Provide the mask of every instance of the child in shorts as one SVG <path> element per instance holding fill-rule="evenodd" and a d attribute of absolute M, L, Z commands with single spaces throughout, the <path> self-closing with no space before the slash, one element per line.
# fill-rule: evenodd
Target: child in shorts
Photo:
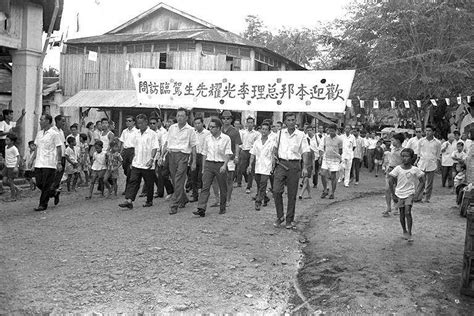
<path fill-rule="evenodd" d="M 375 173 L 375 177 L 378 177 L 378 174 L 381 167 L 383 163 L 384 159 L 384 151 L 382 147 L 382 140 L 378 140 L 376 144 L 376 147 L 374 151 L 374 159 Z"/>
<path fill-rule="evenodd" d="M 99 184 L 103 182 L 105 173 L 107 169 L 106 160 L 106 153 L 103 149 L 103 141 L 97 140 L 94 145 L 95 151 L 93 154 L 92 159 L 91 175 L 89 195 L 85 199 L 91 199 L 94 187 L 96 180 L 98 180 Z M 101 194 L 104 195 L 103 189 L 102 188 Z M 103 188 L 103 185 L 101 187 Z"/>
<path fill-rule="evenodd" d="M 36 144 L 35 146 L 34 141 L 29 141 L 28 144 L 28 149 L 25 154 L 24 163 L 25 167 L 24 174 L 25 179 L 29 182 L 31 190 L 35 190 L 36 186 L 35 180 L 33 179 L 34 177 L 34 155 L 36 148 Z"/>
<path fill-rule="evenodd" d="M 453 166 L 454 174 L 455 176 L 457 173 L 456 165 L 460 163 L 464 163 L 465 160 L 467 156 L 466 152 L 464 150 L 464 143 L 460 141 L 458 142 L 457 143 L 457 150 L 455 151 L 451 154 L 451 158 L 452 158 L 454 162 Z"/>
<path fill-rule="evenodd" d="M 19 190 L 14 183 L 14 179 L 18 177 L 19 168 L 20 160 L 20 155 L 18 149 L 15 145 L 17 140 L 17 136 L 13 133 L 8 133 L 5 140 L 5 166 L 3 170 L 3 182 L 10 187 L 11 196 L 10 199 L 6 199 L 5 202 L 11 202 L 16 201 L 19 193 Z"/>
<path fill-rule="evenodd" d="M 403 238 L 409 242 L 413 242 L 412 231 L 413 219 L 411 214 L 415 190 L 419 180 L 423 181 L 424 173 L 419 168 L 412 165 L 412 161 L 414 156 L 414 152 L 411 148 L 406 148 L 401 151 L 402 164 L 395 167 L 389 174 L 389 180 L 390 188 L 394 201 L 399 209 L 400 217 L 400 221 L 403 231 Z"/>
<path fill-rule="evenodd" d="M 79 159 L 80 171 L 81 177 L 84 182 L 83 183 L 87 186 L 89 186 L 89 184 L 90 162 L 89 149 L 88 138 L 87 134 L 83 133 L 81 133 L 79 139 L 80 139 L 79 148 Z"/>
<path fill-rule="evenodd" d="M 118 185 L 117 187 L 118 170 L 121 165 L 123 161 L 122 157 L 120 153 L 120 147 L 118 142 L 114 140 L 110 144 L 110 151 L 106 154 L 106 158 L 107 170 L 104 177 L 104 183 L 108 190 L 109 191 L 107 197 L 111 195 L 113 189 L 115 197 L 117 194 Z M 109 179 L 111 180 L 112 184 L 110 184 Z"/>
<path fill-rule="evenodd" d="M 68 137 L 67 140 L 68 146 L 65 151 L 65 157 L 66 161 L 65 166 L 65 173 L 67 176 L 66 184 L 67 184 L 67 192 L 76 191 L 76 186 L 79 175 L 78 151 L 76 149 L 76 137 Z M 72 182 L 72 188 L 71 185 L 71 180 Z"/>

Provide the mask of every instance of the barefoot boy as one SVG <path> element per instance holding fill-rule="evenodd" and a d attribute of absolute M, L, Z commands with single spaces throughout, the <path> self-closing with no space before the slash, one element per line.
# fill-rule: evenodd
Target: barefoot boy
<path fill-rule="evenodd" d="M 395 167 L 389 174 L 389 183 L 394 202 L 397 203 L 400 213 L 400 221 L 403 231 L 403 236 L 409 242 L 413 242 L 412 233 L 412 221 L 413 223 L 411 212 L 416 186 L 418 182 L 418 179 L 423 180 L 424 174 L 418 167 L 412 166 L 412 160 L 414 156 L 414 152 L 411 148 L 406 148 L 401 151 L 402 164 Z"/>

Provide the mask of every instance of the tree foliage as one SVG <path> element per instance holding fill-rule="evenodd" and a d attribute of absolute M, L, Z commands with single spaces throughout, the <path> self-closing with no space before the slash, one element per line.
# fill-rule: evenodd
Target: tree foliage
<path fill-rule="evenodd" d="M 308 28 L 297 29 L 285 28 L 280 28 L 277 32 L 273 33 L 268 30 L 261 19 L 257 16 L 252 15 L 248 15 L 245 20 L 247 24 L 247 27 L 242 36 L 247 39 L 264 46 L 295 62 L 296 63 L 306 67 L 311 68 L 316 59 L 319 55 L 318 44 L 318 39 L 317 32 Z"/>
<path fill-rule="evenodd" d="M 352 94 L 369 100 L 377 97 L 386 99 L 419 99 L 440 98 L 473 93 L 474 55 L 473 27 L 474 23 L 473 2 L 434 1 L 385 1 L 376 5 L 370 4 L 353 3 L 350 9 L 350 13 L 346 19 L 337 21 L 321 33 L 321 38 L 328 49 L 333 69 L 357 69 Z"/>

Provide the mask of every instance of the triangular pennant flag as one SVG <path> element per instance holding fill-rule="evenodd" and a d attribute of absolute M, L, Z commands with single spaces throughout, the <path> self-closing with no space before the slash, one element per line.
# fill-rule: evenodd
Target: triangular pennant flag
<path fill-rule="evenodd" d="M 402 101 L 404 102 L 405 108 L 410 108 L 410 106 L 409 101 L 405 100 L 406 101 Z"/>
<path fill-rule="evenodd" d="M 435 99 L 430 99 L 430 100 L 432 104 L 432 105 L 437 106 L 437 103 Z"/>
<path fill-rule="evenodd" d="M 378 100 L 374 100 L 373 103 L 373 107 L 374 109 L 378 109 L 379 107 L 379 101 Z"/>
<path fill-rule="evenodd" d="M 448 106 L 450 105 L 450 99 L 449 98 L 445 98 L 445 101 Z"/>
<path fill-rule="evenodd" d="M 394 109 L 395 107 L 395 101 L 391 100 L 393 101 L 390 101 L 391 104 L 391 108 Z"/>
<path fill-rule="evenodd" d="M 364 108 L 364 105 L 365 101 L 363 100 L 359 100 L 360 102 L 360 108 Z"/>
<path fill-rule="evenodd" d="M 462 101 L 462 97 L 460 95 L 459 97 L 458 95 L 457 100 L 458 105 L 461 105 Z"/>
<path fill-rule="evenodd" d="M 352 107 L 352 100 L 351 99 L 347 99 L 346 102 L 346 106 L 350 108 Z"/>
<path fill-rule="evenodd" d="M 421 100 L 416 100 L 416 104 L 418 108 L 421 108 Z"/>
<path fill-rule="evenodd" d="M 467 102 L 470 103 L 471 101 L 471 96 L 467 96 Z"/>

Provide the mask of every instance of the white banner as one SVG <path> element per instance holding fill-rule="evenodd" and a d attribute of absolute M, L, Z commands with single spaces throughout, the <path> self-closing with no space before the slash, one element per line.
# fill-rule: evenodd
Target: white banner
<path fill-rule="evenodd" d="M 172 70 L 131 68 L 135 84 L 139 106 L 145 107 L 154 106 L 162 108 L 202 108 L 226 110 L 243 110 L 281 112 L 285 111 L 300 112 L 344 112 L 354 76 L 356 70 L 318 71 L 207 71 Z"/>

